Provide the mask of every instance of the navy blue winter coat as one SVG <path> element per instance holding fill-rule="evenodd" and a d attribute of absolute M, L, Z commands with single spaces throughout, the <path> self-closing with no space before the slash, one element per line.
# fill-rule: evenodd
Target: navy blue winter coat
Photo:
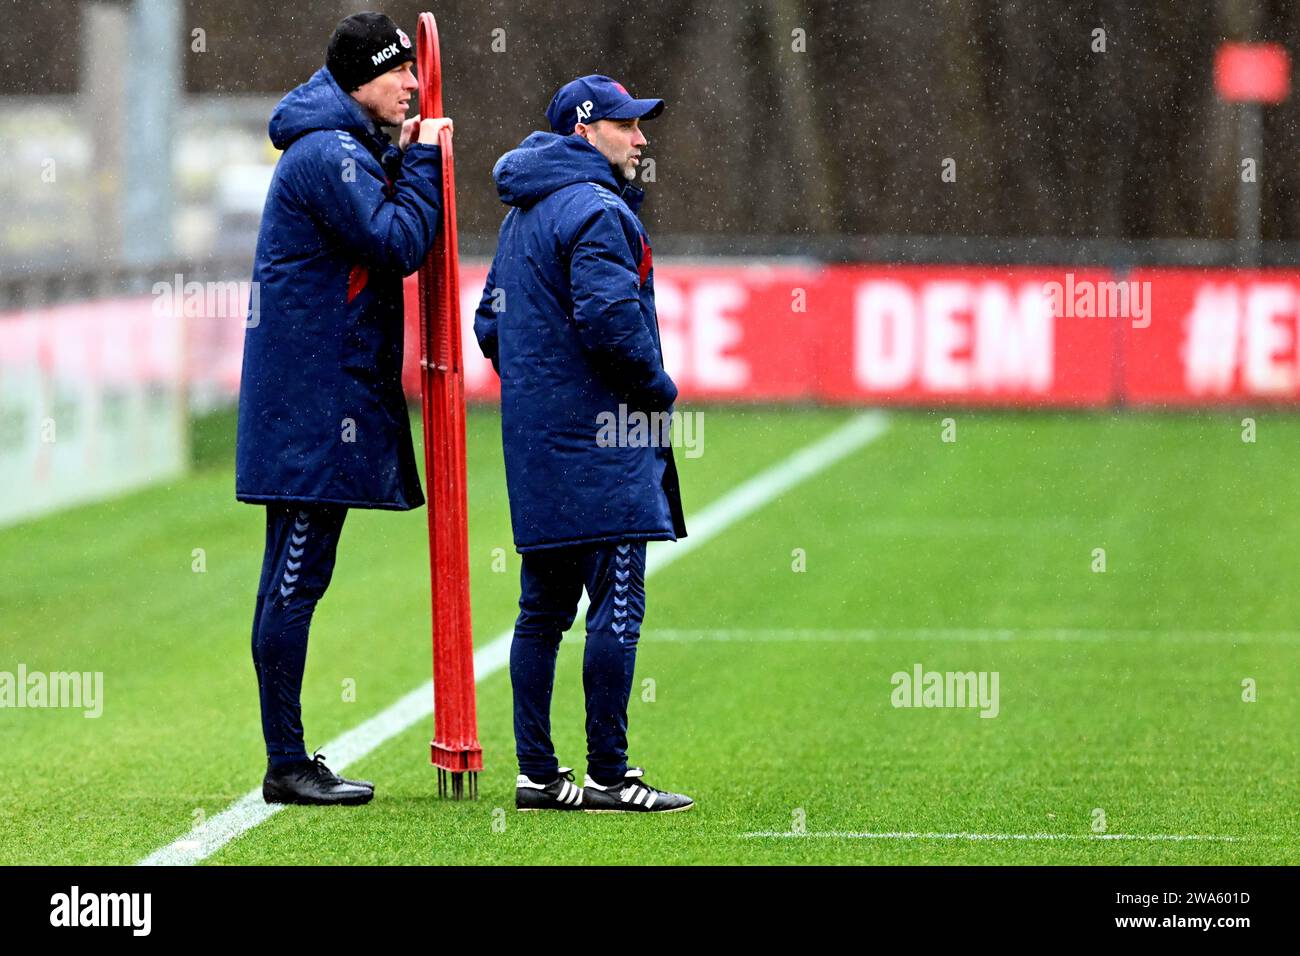
<path fill-rule="evenodd" d="M 416 269 L 432 247 L 440 215 L 441 159 L 438 146 L 413 144 L 402 154 L 375 125 L 363 108 L 323 68 L 281 100 L 268 124 L 272 143 L 284 151 L 274 173 L 260 227 L 253 278 L 258 283 L 260 314 L 250 314 L 245 336 L 237 441 L 236 497 L 247 502 L 327 502 L 362 508 L 411 509 L 423 504 L 401 378 L 403 338 L 403 277 Z"/>
<path fill-rule="evenodd" d="M 608 442 L 599 425 L 621 415 L 631 424 L 633 414 L 670 411 L 678 391 L 663 366 L 654 298 L 652 258 L 648 236 L 637 214 L 644 193 L 618 179 L 604 155 L 580 137 L 535 132 L 497 162 L 493 174 L 501 200 L 511 207 L 501 227 L 498 245 L 475 321 L 476 338 L 501 377 L 503 448 L 515 546 L 519 552 L 576 544 L 626 539 L 673 540 L 686 534 L 672 449 L 657 431 L 655 441 Z"/>

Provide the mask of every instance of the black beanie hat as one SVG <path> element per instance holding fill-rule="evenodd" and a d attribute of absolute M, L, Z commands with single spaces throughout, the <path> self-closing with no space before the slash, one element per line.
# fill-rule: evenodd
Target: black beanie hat
<path fill-rule="evenodd" d="M 391 18 L 382 13 L 362 12 L 345 18 L 337 26 L 331 38 L 327 53 L 326 66 L 345 92 L 350 92 L 403 62 L 416 60 L 413 44 L 407 34 L 399 28 Z"/>

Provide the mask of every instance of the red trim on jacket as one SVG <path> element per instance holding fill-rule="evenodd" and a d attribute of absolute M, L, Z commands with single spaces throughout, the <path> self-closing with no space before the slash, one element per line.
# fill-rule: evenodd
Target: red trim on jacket
<path fill-rule="evenodd" d="M 368 267 L 359 264 L 353 266 L 350 272 L 348 282 L 347 301 L 350 305 L 356 297 L 363 291 L 368 282 Z"/>
<path fill-rule="evenodd" d="M 653 265 L 652 247 L 647 242 L 644 236 L 641 237 L 642 253 L 639 269 L 640 284 L 643 286 L 646 282 Z"/>

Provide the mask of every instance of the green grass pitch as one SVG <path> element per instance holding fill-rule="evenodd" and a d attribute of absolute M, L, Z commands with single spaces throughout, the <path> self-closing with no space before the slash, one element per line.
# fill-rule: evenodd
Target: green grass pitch
<path fill-rule="evenodd" d="M 439 802 L 428 757 L 429 723 L 411 727 L 347 770 L 376 781 L 378 797 L 365 808 L 287 808 L 207 858 L 208 864 L 685 863 L 1300 863 L 1300 418 L 1261 414 L 1255 443 L 1242 442 L 1240 415 L 980 413 L 892 412 L 885 435 L 795 487 L 652 577 L 630 716 L 631 758 L 654 784 L 694 795 L 692 812 L 659 816 L 515 813 L 509 675 L 499 670 L 479 683 L 478 713 L 486 763 L 479 802 Z M 264 763 L 248 638 L 263 537 L 262 510 L 233 501 L 233 415 L 198 422 L 193 473 L 173 483 L 0 531 L 0 669 L 103 671 L 104 713 L 96 720 L 72 710 L 0 709 L 0 863 L 135 863 L 258 786 Z M 426 516 L 419 512 L 349 514 L 333 584 L 315 616 L 303 695 L 309 748 L 374 716 L 430 675 Z M 847 420 L 852 410 L 706 407 L 703 455 L 679 460 L 688 515 Z M 519 564 L 511 544 L 496 412 L 477 408 L 469 416 L 470 539 L 476 642 L 488 643 L 513 623 Z M 920 663 L 926 670 L 999 673 L 999 712 L 891 706 L 891 675 Z M 561 761 L 583 770 L 580 622 L 562 648 L 552 724 Z M 941 441 L 943 417 L 956 419 L 956 442 Z"/>

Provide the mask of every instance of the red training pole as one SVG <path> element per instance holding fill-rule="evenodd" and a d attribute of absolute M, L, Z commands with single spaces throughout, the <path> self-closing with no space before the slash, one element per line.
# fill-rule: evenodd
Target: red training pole
<path fill-rule="evenodd" d="M 439 796 L 448 796 L 448 773 L 452 798 L 464 797 L 464 774 L 469 773 L 469 798 L 477 798 L 477 772 L 482 769 L 482 750 L 478 741 L 469 584 L 464 388 L 459 303 L 458 261 L 452 137 L 445 128 L 439 135 L 442 159 L 442 221 L 434 247 L 418 272 L 421 360 L 421 384 L 430 548 L 435 739 L 431 742 L 431 761 L 438 768 Z M 416 34 L 420 118 L 443 117 L 438 31 L 432 13 L 421 13 Z"/>

